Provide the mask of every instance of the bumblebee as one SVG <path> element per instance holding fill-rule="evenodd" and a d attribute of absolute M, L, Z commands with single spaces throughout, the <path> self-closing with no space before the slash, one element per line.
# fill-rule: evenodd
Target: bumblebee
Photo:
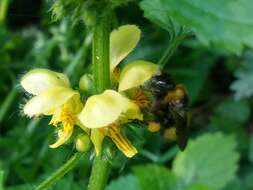
<path fill-rule="evenodd" d="M 186 90 L 182 84 L 176 84 L 169 74 L 162 74 L 154 76 L 145 83 L 144 88 L 149 91 L 150 91 L 152 95 L 154 100 L 152 105 L 150 109 L 150 113 L 154 116 L 154 120 L 150 122 L 153 126 L 159 124 L 164 131 L 164 135 L 175 137 L 173 140 L 176 140 L 179 147 L 182 151 L 186 147 L 188 136 L 189 115 L 188 108 L 188 98 Z"/>

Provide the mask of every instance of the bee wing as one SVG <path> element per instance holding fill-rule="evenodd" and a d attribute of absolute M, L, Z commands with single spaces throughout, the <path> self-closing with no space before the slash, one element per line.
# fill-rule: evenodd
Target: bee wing
<path fill-rule="evenodd" d="M 189 132 L 189 116 L 188 112 L 183 113 L 185 114 L 174 113 L 174 115 L 175 123 L 176 127 L 177 143 L 180 149 L 183 150 L 184 150 L 187 144 Z"/>

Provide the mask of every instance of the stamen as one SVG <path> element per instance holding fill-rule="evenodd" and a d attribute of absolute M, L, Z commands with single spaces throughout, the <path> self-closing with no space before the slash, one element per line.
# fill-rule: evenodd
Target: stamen
<path fill-rule="evenodd" d="M 59 135 L 59 139 L 53 144 L 48 146 L 51 148 L 56 148 L 64 144 L 71 136 L 73 132 L 73 125 L 68 124 L 63 126 L 63 130 L 62 134 Z"/>
<path fill-rule="evenodd" d="M 121 150 L 127 157 L 132 157 L 139 152 L 136 149 L 129 141 L 121 132 L 120 127 L 118 124 L 115 123 L 111 125 L 106 129 L 102 129 L 107 137 L 108 135 L 116 145 L 120 151 Z"/>

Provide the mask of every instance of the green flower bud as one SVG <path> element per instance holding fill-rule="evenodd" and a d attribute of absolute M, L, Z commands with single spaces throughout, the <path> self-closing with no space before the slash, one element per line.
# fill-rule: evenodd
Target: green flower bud
<path fill-rule="evenodd" d="M 91 142 L 89 136 L 86 134 L 82 134 L 78 135 L 78 136 L 76 140 L 76 150 L 80 152 L 86 152 L 90 149 L 91 145 Z"/>
<path fill-rule="evenodd" d="M 90 74 L 84 74 L 80 79 L 79 84 L 79 88 L 84 91 L 91 91 L 93 86 L 93 82 L 92 78 Z"/>

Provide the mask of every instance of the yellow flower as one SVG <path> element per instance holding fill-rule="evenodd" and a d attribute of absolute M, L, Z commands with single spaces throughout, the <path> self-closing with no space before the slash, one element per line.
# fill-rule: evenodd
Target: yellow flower
<path fill-rule="evenodd" d="M 94 95 L 88 98 L 84 107 L 78 117 L 81 123 L 86 127 L 92 129 L 91 134 L 91 139 L 95 147 L 97 154 L 100 152 L 104 136 L 108 136 L 114 141 L 116 145 L 126 156 L 131 157 L 137 153 L 136 149 L 135 149 L 121 132 L 120 124 L 127 122 L 129 120 L 137 119 L 142 120 L 142 115 L 140 111 L 139 107 L 130 100 L 119 93 L 113 90 L 105 90 L 102 94 Z"/>
<path fill-rule="evenodd" d="M 141 33 L 140 29 L 134 25 L 124 25 L 113 31 L 110 36 L 110 69 L 112 73 L 120 62 L 135 48 L 138 43 L 140 39 Z M 158 66 L 155 64 L 147 61 L 141 60 L 137 60 L 130 63 L 128 63 L 126 67 L 124 67 L 119 77 L 119 82 L 118 91 L 124 91 L 131 88 L 140 86 L 141 85 L 159 71 Z"/>
<path fill-rule="evenodd" d="M 24 112 L 27 116 L 32 117 L 42 115 L 52 115 L 52 120 L 51 118 L 50 124 L 57 126 L 58 124 L 62 124 L 63 128 L 62 132 L 59 133 L 59 139 L 53 144 L 49 146 L 52 148 L 56 148 L 60 146 L 66 142 L 70 138 L 72 134 L 74 125 L 78 122 L 77 115 L 81 110 L 83 106 L 80 100 L 80 93 L 71 89 L 69 81 L 66 75 L 60 73 L 45 69 L 35 69 L 30 71 L 23 76 L 21 80 L 21 86 L 30 94 L 34 95 L 26 104 L 23 109 Z"/>
<path fill-rule="evenodd" d="M 142 120 L 143 116 L 137 104 L 123 95 L 124 91 L 141 85 L 153 75 L 158 72 L 158 65 L 142 60 L 138 60 L 128 64 L 126 67 L 125 66 L 119 76 L 118 92 L 113 90 L 107 90 L 101 94 L 89 97 L 82 111 L 79 115 L 79 119 L 84 126 L 91 129 L 91 139 L 95 147 L 97 154 L 100 152 L 104 136 L 109 136 L 119 149 L 128 157 L 134 156 L 137 152 L 136 148 L 133 146 L 121 131 L 121 125 L 134 119 Z M 110 36 L 110 66 L 111 76 L 114 73 L 117 66 L 136 46 L 140 38 L 141 32 L 137 26 L 133 25 L 126 25 L 120 27 L 112 32 Z"/>

